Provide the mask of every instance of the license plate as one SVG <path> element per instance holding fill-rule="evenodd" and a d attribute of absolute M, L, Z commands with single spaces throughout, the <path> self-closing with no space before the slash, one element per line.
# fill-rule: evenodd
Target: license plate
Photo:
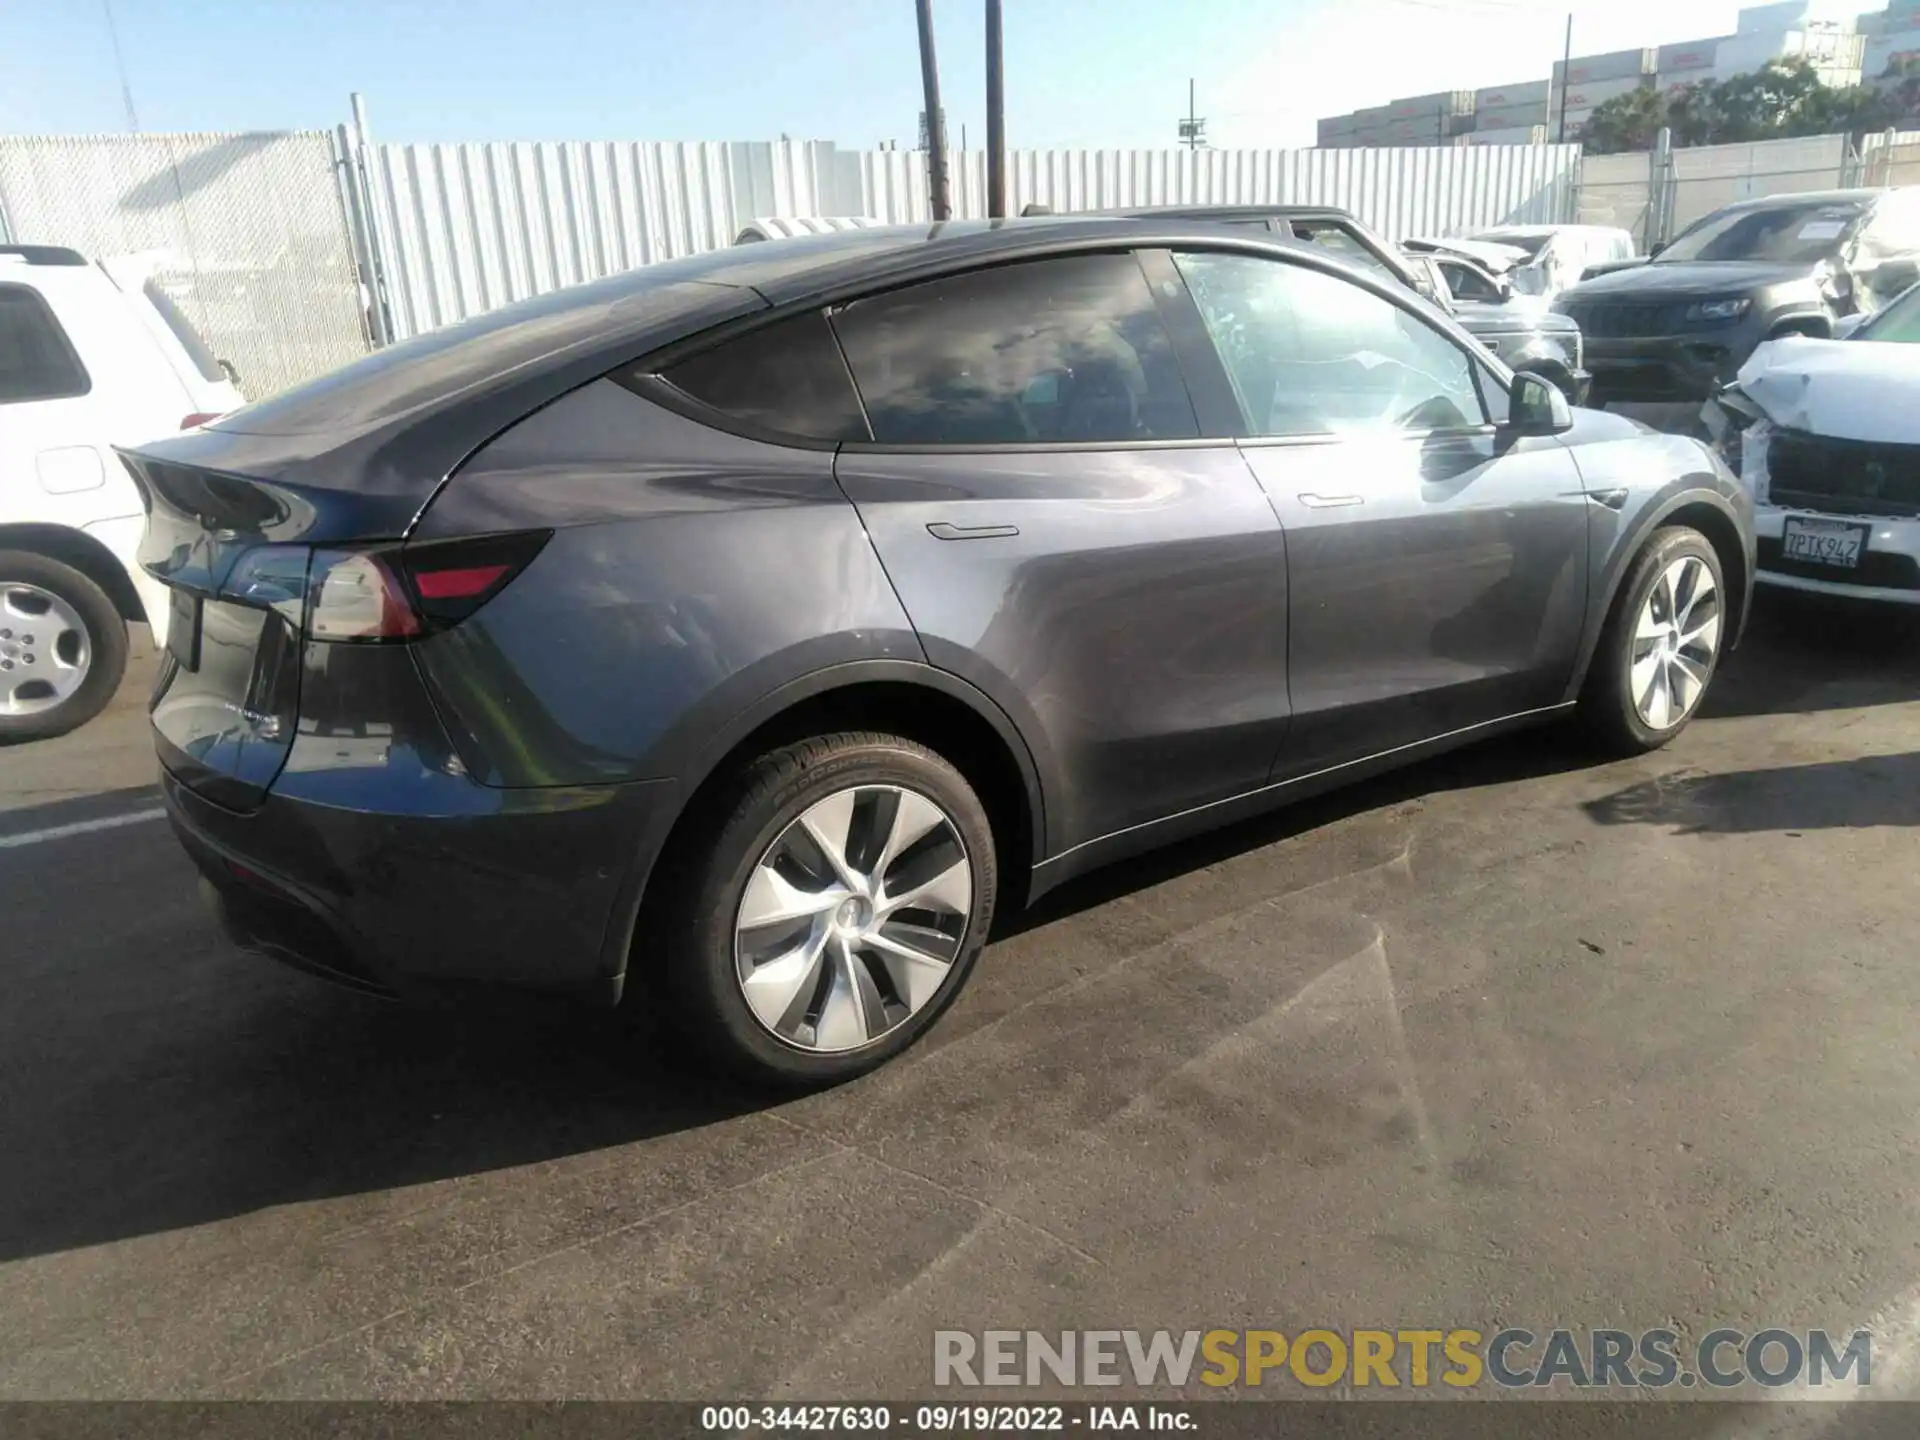
<path fill-rule="evenodd" d="M 1788 518 L 1784 523 L 1782 558 L 1846 569 L 1857 569 L 1866 551 L 1870 527 L 1866 525 Z"/>
<path fill-rule="evenodd" d="M 182 668 L 190 672 L 196 671 L 198 666 L 201 624 L 201 597 L 177 589 L 170 592 L 170 610 L 167 637 L 167 648 Z"/>

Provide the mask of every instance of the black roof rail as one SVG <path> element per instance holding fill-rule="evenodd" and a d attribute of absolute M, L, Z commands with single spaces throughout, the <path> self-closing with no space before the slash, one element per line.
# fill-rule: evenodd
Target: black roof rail
<path fill-rule="evenodd" d="M 71 248 L 45 245 L 0 245 L 0 257 L 10 256 L 23 258 L 28 264 L 54 266 L 85 266 L 88 262 L 81 253 Z"/>

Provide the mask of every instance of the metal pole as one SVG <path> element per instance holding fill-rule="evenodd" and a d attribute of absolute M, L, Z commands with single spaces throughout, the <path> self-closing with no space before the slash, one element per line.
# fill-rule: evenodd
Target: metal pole
<path fill-rule="evenodd" d="M 1565 143 L 1567 96 L 1569 86 L 1571 62 L 1571 46 L 1573 31 L 1573 16 L 1570 11 L 1567 18 L 1558 109 L 1557 143 Z"/>
<path fill-rule="evenodd" d="M 369 276 L 373 304 L 372 321 L 376 343 L 382 346 L 393 343 L 396 338 L 378 208 L 368 167 L 368 152 L 372 144 L 363 95 L 353 91 L 350 95 L 352 149 L 350 178 L 357 187 L 366 224 L 366 238 L 371 264 Z"/>
<path fill-rule="evenodd" d="M 939 92 L 937 65 L 930 0 L 916 0 L 917 18 L 924 98 L 927 120 L 927 142 L 930 209 L 933 220 L 939 222 L 951 219 L 946 161 L 946 151 Z"/>
<path fill-rule="evenodd" d="M 1002 0 L 985 0 L 986 34 L 987 214 L 991 219 L 1007 215 L 1007 204 L 1004 105 Z"/>
<path fill-rule="evenodd" d="M 1194 78 L 1190 77 L 1189 86 L 1189 133 L 1188 137 L 1190 150 L 1197 150 L 1198 144 L 1196 86 Z"/>

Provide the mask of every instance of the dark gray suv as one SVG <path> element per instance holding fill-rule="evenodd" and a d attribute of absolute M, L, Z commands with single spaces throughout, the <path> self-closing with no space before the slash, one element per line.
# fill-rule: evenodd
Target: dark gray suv
<path fill-rule="evenodd" d="M 1839 319 L 1876 310 L 1920 279 L 1920 189 L 1853 190 L 1765 197 L 1725 207 L 1695 222 L 1646 262 L 1616 269 L 1561 292 L 1553 308 L 1576 321 L 1584 334 L 1594 402 L 1706 400 L 1735 376 L 1760 342 L 1786 335 L 1831 336 Z"/>
<path fill-rule="evenodd" d="M 1576 711 L 1617 748 L 1657 747 L 1685 726 L 1748 612 L 1754 543 L 1746 495 L 1699 444 L 1568 405 L 1544 380 L 1512 375 L 1420 298 L 1310 246 L 1174 221 L 1052 220 L 850 232 L 701 255 L 549 295 L 410 342 L 197 431 L 128 454 L 150 511 L 142 561 L 174 597 L 152 717 L 168 812 L 235 938 L 292 963 L 382 994 L 490 983 L 562 990 L 609 1005 L 633 995 L 698 1051 L 764 1078 L 821 1084 L 872 1068 L 922 1035 L 962 987 L 997 913 L 1104 862 L 1467 742 Z"/>

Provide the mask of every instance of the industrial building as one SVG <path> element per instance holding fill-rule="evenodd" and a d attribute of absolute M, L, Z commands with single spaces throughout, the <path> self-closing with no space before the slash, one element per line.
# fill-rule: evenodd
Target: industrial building
<path fill-rule="evenodd" d="M 1842 88 L 1876 81 L 1905 57 L 1920 63 L 1920 0 L 1893 0 L 1885 11 L 1845 14 L 1845 0 L 1786 0 L 1740 9 L 1734 34 L 1672 44 L 1577 57 L 1553 63 L 1551 76 L 1471 91 L 1443 91 L 1318 120 L 1317 145 L 1323 148 L 1535 143 L 1560 138 L 1575 140 L 1596 106 L 1642 87 L 1663 90 L 1706 81 L 1718 82 L 1761 69 L 1775 60 L 1803 57 L 1812 62 L 1824 84 Z"/>

